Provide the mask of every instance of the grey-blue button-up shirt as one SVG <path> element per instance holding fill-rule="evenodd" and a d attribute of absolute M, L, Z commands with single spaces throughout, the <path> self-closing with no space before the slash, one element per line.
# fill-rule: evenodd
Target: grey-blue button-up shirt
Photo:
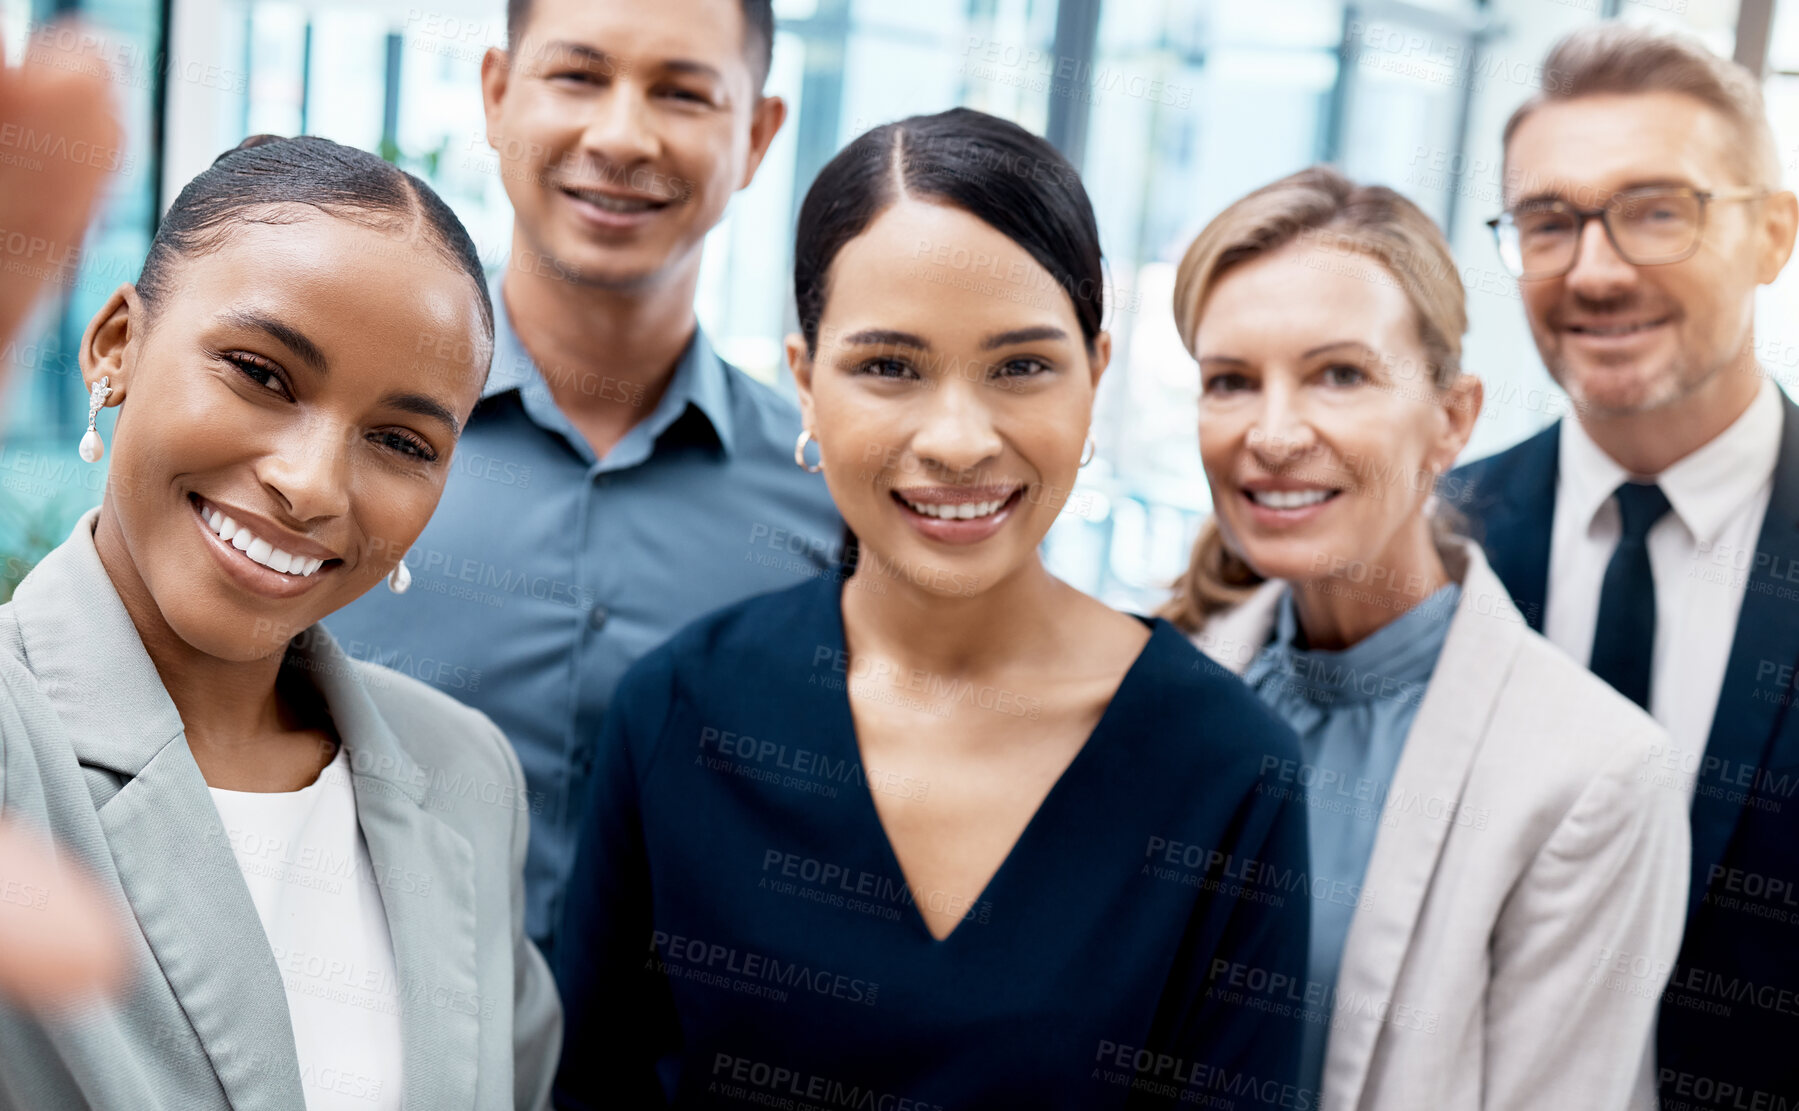
<path fill-rule="evenodd" d="M 549 953 L 572 857 L 592 750 L 617 682 L 632 663 L 693 619 L 738 600 L 824 574 L 841 555 L 842 525 L 820 475 L 803 472 L 792 459 L 801 419 L 794 403 L 720 360 L 697 328 L 656 408 L 600 459 L 557 406 L 541 374 L 512 331 L 495 284 L 496 342 L 491 375 L 457 447 L 441 504 L 406 558 L 413 584 L 404 596 L 380 586 L 325 622 L 347 652 L 422 679 L 489 715 L 510 738 L 526 775 L 528 798 L 492 800 L 531 810 L 526 872 L 528 934 Z M 502 785 L 447 783 L 434 790 L 494 792 Z M 629 397 L 630 384 L 597 379 L 590 387 Z"/>

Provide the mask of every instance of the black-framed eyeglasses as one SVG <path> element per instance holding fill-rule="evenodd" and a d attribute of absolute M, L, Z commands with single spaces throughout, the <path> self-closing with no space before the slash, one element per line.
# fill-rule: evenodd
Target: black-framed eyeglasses
<path fill-rule="evenodd" d="M 1615 252 L 1627 263 L 1640 266 L 1674 263 L 1693 256 L 1702 241 L 1707 204 L 1714 202 L 1757 199 L 1769 195 L 1769 190 L 1747 187 L 1708 191 L 1682 186 L 1647 186 L 1618 192 L 1602 208 L 1580 209 L 1562 200 L 1531 201 L 1486 222 L 1493 231 L 1501 259 L 1513 276 L 1525 281 L 1560 277 L 1573 268 L 1587 221 L 1599 219 Z"/>

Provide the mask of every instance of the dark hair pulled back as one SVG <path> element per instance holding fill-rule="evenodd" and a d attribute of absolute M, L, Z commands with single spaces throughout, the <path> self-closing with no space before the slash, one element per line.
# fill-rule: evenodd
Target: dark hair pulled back
<path fill-rule="evenodd" d="M 794 288 L 799 321 L 809 352 L 815 352 L 819 324 L 828 295 L 829 269 L 840 250 L 904 195 L 957 207 L 997 230 L 1029 253 L 1072 300 L 1083 337 L 1090 351 L 1101 329 L 1104 305 L 1103 264 L 1095 214 L 1076 170 L 1051 144 L 1014 123 L 973 109 L 958 108 L 933 115 L 917 116 L 876 127 L 851 142 L 819 172 L 800 210 L 796 235 Z"/>
<path fill-rule="evenodd" d="M 460 220 L 425 182 L 370 153 L 313 136 L 286 138 L 263 134 L 247 138 L 187 184 L 159 224 L 135 287 L 151 313 L 171 288 L 179 260 L 218 249 L 237 225 L 248 223 L 286 223 L 294 221 L 293 206 L 305 206 L 394 234 L 409 250 L 423 245 L 469 276 L 476 289 L 485 330 L 491 338 L 494 326 L 493 310 L 478 252 Z"/>

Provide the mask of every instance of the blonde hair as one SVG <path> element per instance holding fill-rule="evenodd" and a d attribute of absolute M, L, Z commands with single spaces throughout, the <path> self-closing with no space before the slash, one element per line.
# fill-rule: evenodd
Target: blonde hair
<path fill-rule="evenodd" d="M 1197 352 L 1197 330 L 1206 299 L 1221 277 L 1235 266 L 1300 241 L 1379 262 L 1411 302 L 1434 387 L 1447 390 L 1461 375 L 1461 341 L 1468 325 L 1462 284 L 1447 242 L 1432 220 L 1404 196 L 1382 186 L 1359 186 L 1331 167 L 1313 166 L 1256 190 L 1228 206 L 1201 231 L 1184 255 L 1177 272 L 1173 304 L 1179 334 L 1190 355 Z M 1196 632 L 1211 615 L 1243 602 L 1263 580 L 1225 544 L 1215 514 L 1202 525 L 1187 571 L 1176 581 L 1172 598 L 1158 612 L 1188 633 Z"/>
<path fill-rule="evenodd" d="M 1523 121 L 1544 105 L 1604 94 L 1634 95 L 1663 92 L 1687 95 L 1720 113 L 1738 138 L 1727 156 L 1745 177 L 1745 184 L 1773 189 L 1779 186 L 1780 164 L 1775 137 L 1767 118 L 1760 84 L 1750 71 L 1733 60 L 1716 55 L 1689 35 L 1615 21 L 1607 21 L 1580 28 L 1559 40 L 1543 63 L 1538 92 L 1512 112 L 1502 136 L 1506 150 Z"/>

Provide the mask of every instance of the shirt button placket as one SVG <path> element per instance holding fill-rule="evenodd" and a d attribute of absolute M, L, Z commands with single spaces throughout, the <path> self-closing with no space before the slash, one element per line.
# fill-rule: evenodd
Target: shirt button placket
<path fill-rule="evenodd" d="M 581 584 L 588 594 L 587 625 L 590 632 L 600 632 L 609 619 L 609 609 L 600 602 L 597 584 L 588 581 L 588 574 L 593 565 L 585 558 L 580 560 Z M 594 492 L 608 490 L 612 483 L 612 475 L 597 470 L 597 463 L 595 470 L 589 472 Z M 595 511 L 589 519 L 589 526 L 601 517 Z M 589 533 L 586 538 L 589 545 L 593 545 L 594 539 Z M 589 499 L 589 506 L 593 505 L 594 499 Z"/>

